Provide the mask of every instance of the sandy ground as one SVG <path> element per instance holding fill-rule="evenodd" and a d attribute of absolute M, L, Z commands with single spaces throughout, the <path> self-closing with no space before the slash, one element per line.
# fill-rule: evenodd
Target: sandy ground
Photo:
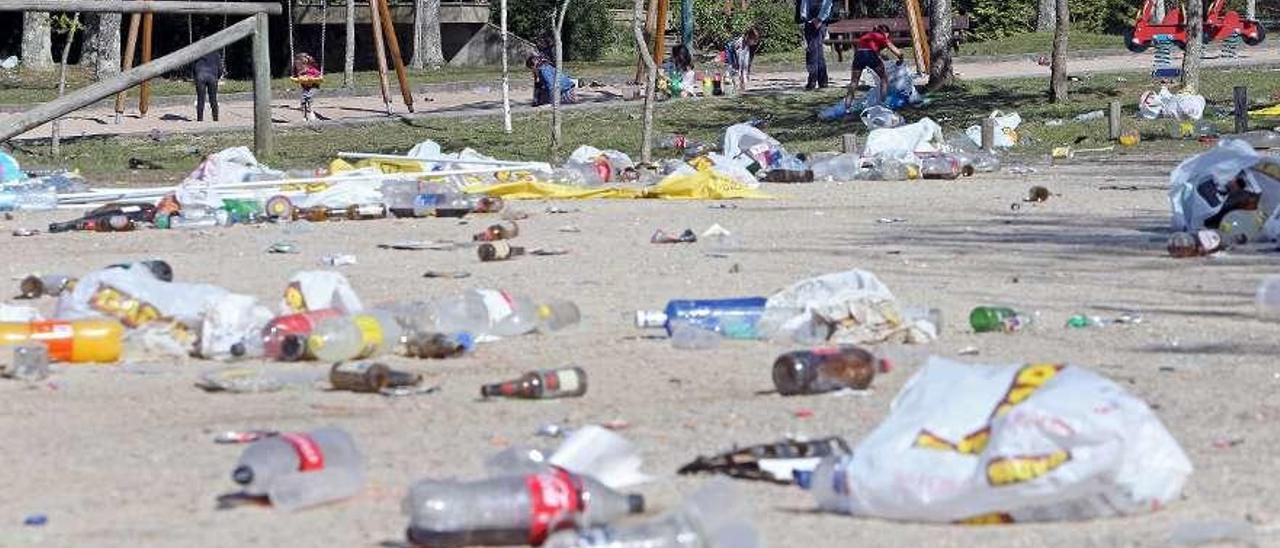
<path fill-rule="evenodd" d="M 76 273 L 126 260 L 160 257 L 174 264 L 177 280 L 209 282 L 275 302 L 288 278 L 331 252 L 354 253 L 360 264 L 341 268 L 366 302 L 429 297 L 472 287 L 493 287 L 542 296 L 575 298 L 584 312 L 583 324 L 566 331 L 487 344 L 471 357 L 447 361 L 386 360 L 444 386 L 438 394 L 402 399 L 307 389 L 260 395 L 207 394 L 192 386 L 207 362 L 57 367 L 53 377 L 37 385 L 0 381 L 0 439 L 5 439 L 6 464 L 0 468 L 0 545 L 63 546 L 374 546 L 404 538 L 399 499 L 411 481 L 425 477 L 477 477 L 487 456 L 511 444 L 550 445 L 533 432 L 547 422 L 587 423 L 623 419 L 657 481 L 640 488 L 655 511 L 669 508 L 708 479 L 672 475 L 694 456 L 795 434 L 843 436 L 855 442 L 882 419 L 893 396 L 918 366 L 910 361 L 876 380 L 867 397 L 782 397 L 771 393 L 770 364 L 786 348 L 763 342 L 733 342 L 708 351 L 680 351 L 633 328 L 628 315 L 637 308 L 660 308 L 668 298 L 764 295 L 802 277 L 858 267 L 876 272 L 902 301 L 940 307 L 948 318 L 941 341 L 912 351 L 950 356 L 971 345 L 981 353 L 961 359 L 992 364 L 1059 359 L 1091 367 L 1150 403 L 1195 464 L 1184 499 L 1153 515 L 1090 522 L 992 527 L 931 526 L 816 514 L 809 495 L 792 487 L 738 482 L 754 520 L 770 546 L 1165 546 L 1175 524 L 1209 519 L 1258 520 L 1264 546 L 1280 546 L 1280 481 L 1276 478 L 1280 412 L 1279 326 L 1256 319 L 1252 295 L 1263 275 L 1280 273 L 1273 251 L 1232 252 L 1208 259 L 1174 260 L 1163 252 L 1168 222 L 1165 188 L 1174 161 L 1120 155 L 1109 160 L 1078 160 L 1028 176 L 991 175 L 955 182 L 942 181 L 765 186 L 778 200 L 737 202 L 720 209 L 717 202 L 595 201 L 556 203 L 573 213 L 544 214 L 548 201 L 518 204 L 534 214 L 522 229 L 521 245 L 566 247 L 572 254 L 481 264 L 470 251 L 396 251 L 375 249 L 378 242 L 407 239 L 465 239 L 487 220 L 394 220 L 232 228 L 205 232 L 165 231 L 8 237 L 16 226 L 37 226 L 65 215 L 33 215 L 0 222 L 7 258 L 0 273 L 12 278 L 35 271 Z M 242 447 L 213 444 L 214 433 L 231 429 L 306 429 L 335 424 L 351 431 L 367 457 L 370 488 L 354 500 L 290 514 L 259 507 L 216 510 L 216 496 L 235 490 L 228 474 Z M 584 398 L 549 402 L 477 402 L 478 385 L 533 369 L 573 363 L 586 368 L 591 388 Z M 1041 315 L 1039 328 L 1013 335 L 974 335 L 964 321 L 972 305 L 1004 302 Z M 728 258 L 708 258 L 700 246 L 648 244 L 654 228 L 701 230 L 716 222 L 739 234 L 745 247 Z M 1147 320 L 1137 325 L 1068 331 L 1061 324 L 1073 312 L 1113 316 L 1132 309 Z M 1047 203 L 1011 210 L 1033 184 L 1044 184 L 1057 194 Z M 469 279 L 440 281 L 420 277 L 428 268 L 469 270 Z M 298 242 L 301 255 L 267 255 L 263 249 L 280 239 Z M 326 365 L 264 365 L 278 370 L 323 371 Z M 24 515 L 48 514 L 44 527 L 22 527 Z M 880 217 L 905 217 L 906 223 L 879 224 Z"/>
<path fill-rule="evenodd" d="M 145 118 L 132 109 L 125 115 L 121 124 L 114 124 L 114 108 L 105 104 L 78 111 L 62 120 L 62 135 L 73 137 L 92 135 L 137 134 L 155 131 L 182 132 L 218 129 L 249 129 L 253 123 L 252 100 L 221 100 L 220 122 L 195 122 L 194 97 L 186 104 L 164 104 L 153 107 Z M 412 117 L 492 113 L 501 109 L 501 89 L 497 82 L 479 82 L 472 89 L 415 95 L 415 114 L 408 114 L 397 89 L 392 88 L 391 109 L 400 115 Z M 327 96 L 322 89 L 316 98 L 316 110 L 321 119 L 351 123 L 384 120 L 386 109 L 381 96 Z M 1036 64 L 1033 54 L 1016 59 L 995 61 L 958 58 L 953 68 L 961 78 L 976 79 L 1040 76 L 1049 77 L 1049 67 Z M 1138 55 L 1125 53 L 1069 61 L 1069 70 L 1076 74 L 1096 72 L 1146 70 L 1151 69 L 1152 53 Z M 1280 49 L 1272 41 L 1258 47 L 1242 48 L 1243 57 L 1207 59 L 1204 66 L 1247 66 L 1280 62 Z M 752 89 L 759 90 L 800 88 L 807 79 L 802 65 L 797 64 L 796 70 L 789 72 L 762 72 L 755 75 Z M 272 121 L 277 124 L 301 125 L 305 123 L 296 98 L 276 98 L 272 102 Z M 583 88 L 579 100 L 588 103 L 604 103 L 630 96 L 631 91 L 608 85 L 598 88 Z M 519 110 L 528 110 L 530 95 L 526 74 L 521 71 L 512 71 L 512 105 Z M 829 66 L 833 86 L 847 85 L 849 81 L 848 61 L 842 64 L 832 61 Z M 25 132 L 19 138 L 48 138 L 51 129 L 46 125 Z M 0 113 L 0 124 L 16 113 Z"/>

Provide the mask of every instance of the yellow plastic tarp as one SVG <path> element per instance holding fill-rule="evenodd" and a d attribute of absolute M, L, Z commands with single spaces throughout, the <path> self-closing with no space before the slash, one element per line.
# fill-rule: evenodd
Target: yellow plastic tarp
<path fill-rule="evenodd" d="M 1256 110 L 1250 112 L 1250 115 L 1266 117 L 1280 117 L 1280 104 Z"/>
<path fill-rule="evenodd" d="M 693 174 L 672 175 L 653 187 L 642 189 L 611 187 L 588 188 L 536 181 L 521 181 L 466 189 L 467 193 L 497 196 L 509 199 L 630 199 L 643 198 L 683 200 L 756 199 L 772 199 L 770 195 L 749 188 L 724 175 L 710 171 L 701 171 Z"/>

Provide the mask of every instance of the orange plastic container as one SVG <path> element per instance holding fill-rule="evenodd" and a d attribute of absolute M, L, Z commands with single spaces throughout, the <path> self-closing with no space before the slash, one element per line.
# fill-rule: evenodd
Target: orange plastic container
<path fill-rule="evenodd" d="M 45 344 L 51 361 L 80 363 L 87 362 L 109 363 L 117 361 L 122 354 L 124 326 L 117 321 L 104 319 L 64 321 L 57 320 L 24 323 L 14 322 L 0 322 L 0 348 L 32 342 Z"/>

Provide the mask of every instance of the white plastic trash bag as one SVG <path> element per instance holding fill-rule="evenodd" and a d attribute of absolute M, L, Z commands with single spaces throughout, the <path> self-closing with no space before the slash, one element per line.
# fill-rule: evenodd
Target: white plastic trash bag
<path fill-rule="evenodd" d="M 303 271 L 294 275 L 287 285 L 279 308 L 282 315 L 331 308 L 335 308 L 345 313 L 354 313 L 363 310 L 362 303 L 343 274 L 332 271 Z"/>
<path fill-rule="evenodd" d="M 200 331 L 199 355 L 207 359 L 227 359 L 233 357 L 232 347 L 243 341 L 248 337 L 258 333 L 273 317 L 269 309 L 259 304 L 257 298 L 245 295 L 231 294 L 224 297 L 208 300 L 204 303 L 205 309 Z"/>
<path fill-rule="evenodd" d="M 865 126 L 870 129 L 891 128 L 901 126 L 904 122 L 903 118 L 891 109 L 878 105 L 863 110 L 860 117 Z"/>
<path fill-rule="evenodd" d="M 1145 119 L 1152 120 L 1159 118 L 1168 118 L 1178 120 L 1198 120 L 1202 118 L 1206 103 L 1205 99 L 1202 95 L 1186 94 L 1172 94 L 1167 87 L 1163 87 L 1157 92 L 1146 91 L 1139 99 L 1139 115 Z"/>
<path fill-rule="evenodd" d="M 651 477 L 640 470 L 643 461 L 637 448 L 630 441 L 615 433 L 597 425 L 588 425 L 573 431 L 547 460 L 548 463 L 578 474 L 591 476 L 610 488 L 621 489 L 649 481 Z"/>
<path fill-rule="evenodd" d="M 294 203 L 296 207 L 304 209 L 320 206 L 328 208 L 344 208 L 356 205 L 383 203 L 385 198 L 381 190 L 384 179 L 362 177 L 381 173 L 375 168 L 363 168 L 342 173 L 330 180 L 328 186 L 322 190 L 297 198 Z"/>
<path fill-rule="evenodd" d="M 869 157 L 875 157 L 883 155 L 912 156 L 918 152 L 938 152 L 944 144 L 944 136 L 941 128 L 936 122 L 926 117 L 914 123 L 894 128 L 875 129 L 869 133 L 863 151 L 863 155 Z"/>
<path fill-rule="evenodd" d="M 1218 146 L 1183 161 L 1171 172 L 1169 196 L 1172 214 L 1171 225 L 1174 230 L 1184 231 L 1203 229 L 1205 220 L 1215 215 L 1223 206 L 1227 184 L 1239 177 L 1243 178 L 1247 191 L 1262 194 L 1261 207 L 1274 207 L 1280 203 L 1280 160 L 1261 156 L 1246 142 L 1234 139 L 1227 139 L 1220 142 Z"/>
<path fill-rule="evenodd" d="M 157 321 L 176 321 L 193 328 L 200 325 L 207 300 L 225 298 L 232 294 L 224 288 L 206 284 L 177 283 L 161 281 L 144 268 L 108 268 L 89 273 L 80 279 L 72 290 L 60 295 L 55 311 L 55 317 L 59 319 L 77 319 L 104 316 L 118 319 L 125 327 L 136 328 Z"/>
<path fill-rule="evenodd" d="M 179 203 L 186 207 L 201 206 L 217 208 L 222 206 L 222 200 L 217 187 L 221 185 L 259 180 L 271 180 L 284 178 L 282 173 L 259 163 L 250 150 L 245 146 L 229 148 L 207 156 L 187 177 L 178 187 L 175 193 Z"/>
<path fill-rule="evenodd" d="M 907 318 L 889 289 L 871 272 L 856 269 L 802 280 L 768 298 L 759 329 L 765 338 L 814 343 L 832 341 L 841 343 L 908 342 L 927 342 L 937 338 L 937 327 L 924 318 Z"/>
<path fill-rule="evenodd" d="M 728 127 L 725 131 L 722 150 L 725 155 L 733 159 L 744 158 L 749 158 L 748 151 L 760 144 L 769 149 L 782 149 L 781 143 L 753 125 L 745 123 L 740 123 Z"/>
<path fill-rule="evenodd" d="M 1009 148 L 1017 145 L 1019 140 L 1017 129 L 1022 120 L 1018 112 L 1007 114 L 997 110 L 992 112 L 988 117 L 995 120 L 994 146 L 998 148 Z M 982 131 L 981 124 L 968 127 L 966 134 L 972 142 L 981 146 Z"/>
<path fill-rule="evenodd" d="M 904 521 L 992 523 L 1094 519 L 1150 512 L 1177 500 L 1193 468 L 1185 453 L 1149 407 L 1113 382 L 1079 366 L 1051 363 L 998 366 L 970 365 L 933 356 L 906 385 L 892 403 L 889 416 L 857 446 L 852 455 L 824 461 L 814 473 L 812 490 L 825 510 Z"/>

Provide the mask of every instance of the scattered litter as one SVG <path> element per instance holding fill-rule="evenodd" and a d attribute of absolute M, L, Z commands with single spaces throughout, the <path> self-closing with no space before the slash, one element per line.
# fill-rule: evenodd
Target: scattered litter
<path fill-rule="evenodd" d="M 297 245 L 291 242 L 275 242 L 267 250 L 268 253 L 277 254 L 295 254 L 299 253 Z"/>
<path fill-rule="evenodd" d="M 806 408 L 801 408 L 793 411 L 793 416 L 800 419 L 811 418 L 816 414 L 812 409 Z"/>
<path fill-rule="evenodd" d="M 882 224 L 889 224 L 902 223 L 906 222 L 906 219 L 899 217 L 885 217 L 877 219 L 877 223 Z"/>
<path fill-rule="evenodd" d="M 552 214 L 563 214 L 581 212 L 581 210 L 577 208 L 570 209 L 559 206 L 549 206 L 545 209 L 545 213 Z"/>
<path fill-rule="evenodd" d="M 213 441 L 218 444 L 240 444 L 251 443 L 260 439 L 267 437 L 279 435 L 279 432 L 267 430 L 251 430 L 247 431 L 227 431 L 216 434 Z"/>
<path fill-rule="evenodd" d="M 23 525 L 28 526 L 38 527 L 46 525 L 48 521 L 48 518 L 46 514 L 39 513 L 29 515 L 24 518 Z"/>
<path fill-rule="evenodd" d="M 1052 194 L 1046 187 L 1040 186 L 1034 186 L 1029 189 L 1028 196 L 1024 201 L 1031 202 L 1045 202 L 1050 198 Z"/>
<path fill-rule="evenodd" d="M 456 271 L 428 270 L 423 275 L 424 278 L 464 279 L 471 276 L 470 272 L 455 270 Z"/>
<path fill-rule="evenodd" d="M 439 392 L 442 388 L 441 385 L 433 385 L 431 386 L 405 386 L 384 388 L 377 393 L 387 397 L 406 397 L 431 394 Z"/>
<path fill-rule="evenodd" d="M 697 241 L 697 235 L 690 229 L 686 229 L 678 235 L 673 235 L 666 232 L 661 229 L 657 229 L 651 237 L 650 243 L 661 244 L 684 243 L 693 243 Z"/>
<path fill-rule="evenodd" d="M 17 228 L 12 231 L 12 236 L 17 237 L 29 237 L 41 234 L 41 230 L 26 228 Z"/>
<path fill-rule="evenodd" d="M 998 110 L 993 112 L 987 117 L 995 121 L 994 148 L 1009 148 L 1018 144 L 1019 136 L 1017 129 L 1022 120 L 1018 113 L 1004 113 Z M 974 144 L 982 146 L 982 127 L 979 123 L 966 129 L 965 133 Z"/>
<path fill-rule="evenodd" d="M 582 233 L 582 229 L 575 225 L 566 225 L 558 228 L 558 232 L 565 233 Z"/>
<path fill-rule="evenodd" d="M 1245 441 L 1243 438 L 1220 438 L 1214 440 L 1212 446 L 1218 449 L 1224 449 L 1234 447 L 1241 444 Z"/>
<path fill-rule="evenodd" d="M 566 255 L 571 252 L 567 249 L 563 248 L 534 248 L 528 252 L 529 255 L 538 256 L 553 256 Z"/>
<path fill-rule="evenodd" d="M 1106 113 L 1102 110 L 1096 110 L 1080 114 L 1073 118 L 1073 122 L 1080 123 L 1095 120 L 1099 120 L 1105 117 Z"/>
<path fill-rule="evenodd" d="M 957 355 L 968 356 L 977 355 L 981 352 L 977 347 L 973 346 L 967 346 L 957 351 Z"/>
<path fill-rule="evenodd" d="M 330 266 L 341 266 L 354 265 L 358 262 L 355 255 L 347 254 L 331 254 L 323 257 L 320 262 L 323 264 Z"/>
<path fill-rule="evenodd" d="M 400 241 L 378 244 L 377 247 L 381 249 L 404 250 L 439 250 L 446 251 L 455 249 L 459 246 L 456 242 L 424 240 L 426 241 Z"/>
<path fill-rule="evenodd" d="M 710 456 L 700 456 L 680 468 L 677 473 L 681 475 L 705 473 L 722 474 L 732 478 L 788 484 L 801 475 L 795 472 L 809 472 L 825 457 L 850 454 L 850 447 L 844 439 L 837 437 L 831 437 L 814 440 L 786 439 L 772 443 L 733 448 L 725 452 Z"/>

